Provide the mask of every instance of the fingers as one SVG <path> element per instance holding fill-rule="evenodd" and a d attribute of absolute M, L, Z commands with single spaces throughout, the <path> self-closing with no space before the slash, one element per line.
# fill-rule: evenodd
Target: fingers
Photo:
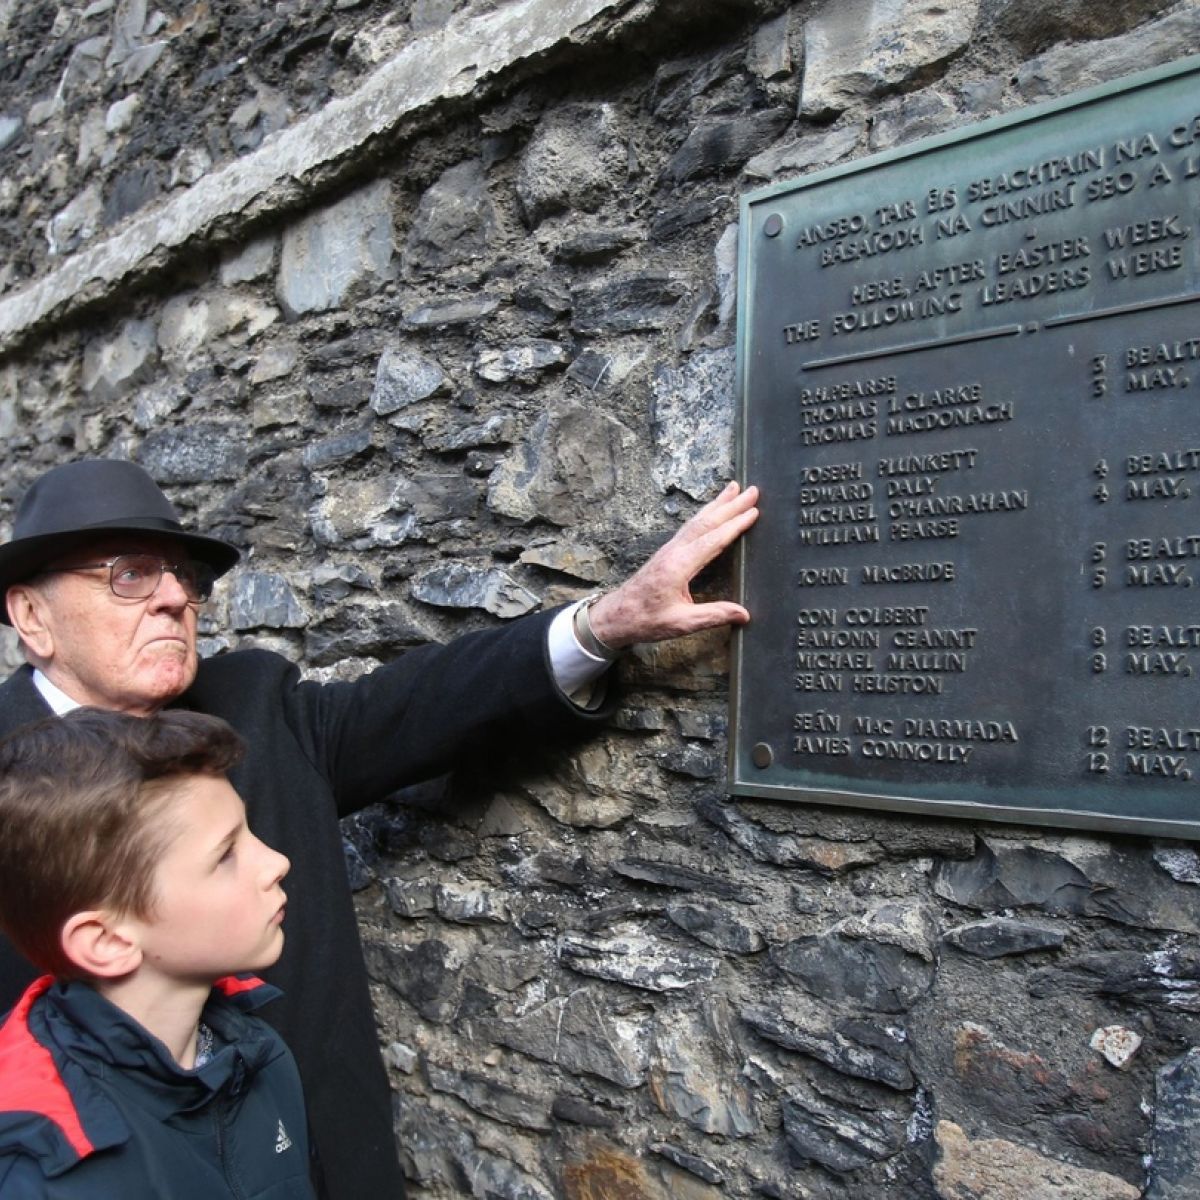
<path fill-rule="evenodd" d="M 742 605 L 722 600 L 721 602 L 708 602 L 692 606 L 691 611 L 695 632 L 727 625 L 742 625 L 749 622 L 750 614 Z"/>
<path fill-rule="evenodd" d="M 760 512 L 754 503 L 757 497 L 757 488 L 751 488 L 737 497 L 739 504 L 718 523 L 702 532 L 698 533 L 679 547 L 683 560 L 683 568 L 689 579 L 726 549 L 754 524 Z"/>
<path fill-rule="evenodd" d="M 742 491 L 736 481 L 731 481 L 715 499 L 707 503 L 683 525 L 678 533 L 696 537 L 702 536 L 747 511 L 757 503 L 759 491 L 755 485 Z"/>

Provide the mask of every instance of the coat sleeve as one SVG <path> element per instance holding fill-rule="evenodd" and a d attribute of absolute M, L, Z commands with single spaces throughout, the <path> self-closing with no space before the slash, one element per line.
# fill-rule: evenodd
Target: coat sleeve
<path fill-rule="evenodd" d="M 199 699 L 198 708 L 228 717 L 247 739 L 277 746 L 286 737 L 330 784 L 341 816 L 410 785 L 445 773 L 497 750 L 540 746 L 580 735 L 607 719 L 615 705 L 613 696 L 597 711 L 579 709 L 559 690 L 550 670 L 546 634 L 554 612 L 528 617 L 498 629 L 466 634 L 444 645 L 431 644 L 408 651 L 354 683 L 301 681 L 297 668 L 279 657 L 260 651 L 237 652 L 209 662 L 188 700 Z"/>

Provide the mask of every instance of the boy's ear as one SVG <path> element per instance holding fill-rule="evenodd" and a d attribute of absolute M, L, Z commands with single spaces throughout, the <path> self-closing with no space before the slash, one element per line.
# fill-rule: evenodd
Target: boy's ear
<path fill-rule="evenodd" d="M 140 966 L 143 952 L 128 927 L 109 912 L 96 910 L 76 913 L 64 923 L 60 939 L 63 952 L 69 961 L 88 976 L 97 978 L 114 979 L 128 975 Z"/>

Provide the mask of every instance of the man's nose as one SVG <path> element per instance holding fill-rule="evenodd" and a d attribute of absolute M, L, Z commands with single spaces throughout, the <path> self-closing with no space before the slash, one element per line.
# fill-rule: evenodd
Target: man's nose
<path fill-rule="evenodd" d="M 157 587 L 150 599 L 151 606 L 173 610 L 180 610 L 187 606 L 189 599 L 187 594 L 174 573 L 169 567 L 165 566 Z"/>

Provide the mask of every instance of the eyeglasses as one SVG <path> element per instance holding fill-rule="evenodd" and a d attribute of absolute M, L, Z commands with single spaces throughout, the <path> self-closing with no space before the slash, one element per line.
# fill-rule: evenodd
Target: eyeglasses
<path fill-rule="evenodd" d="M 109 560 L 47 569 L 42 574 L 62 573 L 103 569 L 109 569 L 109 587 L 114 595 L 123 599 L 147 599 L 156 593 L 165 572 L 173 574 L 186 596 L 189 604 L 198 605 L 210 597 L 217 574 L 209 564 L 192 560 L 172 563 L 155 554 L 121 554 Z"/>

